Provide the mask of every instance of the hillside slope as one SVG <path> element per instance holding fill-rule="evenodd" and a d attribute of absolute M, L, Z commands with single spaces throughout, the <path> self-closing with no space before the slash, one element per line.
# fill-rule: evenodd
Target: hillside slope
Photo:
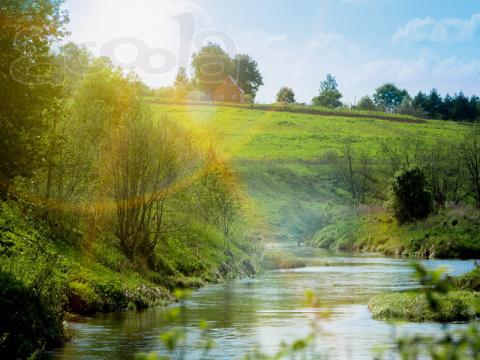
<path fill-rule="evenodd" d="M 334 180 L 334 174 L 338 167 L 338 158 L 345 144 L 350 143 L 355 150 L 364 152 L 373 158 L 379 157 L 381 143 L 402 136 L 428 143 L 441 139 L 451 139 L 460 138 L 465 130 L 464 126 L 454 122 L 436 121 L 426 121 L 419 123 L 373 119 L 367 114 L 360 118 L 353 112 L 352 117 L 297 113 L 224 106 L 187 106 L 183 104 L 157 104 L 151 104 L 158 117 L 167 116 L 180 121 L 200 136 L 205 136 L 206 142 L 214 142 L 233 163 L 253 202 L 251 217 L 252 223 L 263 237 L 272 237 L 282 240 L 308 239 L 337 215 L 350 211 L 348 191 Z"/>

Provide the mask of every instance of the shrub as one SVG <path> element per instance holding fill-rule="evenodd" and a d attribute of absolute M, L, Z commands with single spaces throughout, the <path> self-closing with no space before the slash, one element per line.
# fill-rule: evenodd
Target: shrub
<path fill-rule="evenodd" d="M 432 210 L 432 195 L 427 186 L 427 182 L 424 174 L 422 170 L 418 168 L 414 168 L 401 171 L 400 173 L 395 176 L 392 182 L 392 201 L 391 205 L 395 217 L 398 221 L 401 224 L 428 217 Z"/>
<path fill-rule="evenodd" d="M 35 357 L 46 348 L 59 345 L 64 333 L 63 324 L 63 313 L 57 304 L 49 302 L 46 297 L 42 295 L 40 291 L 27 286 L 23 283 L 15 278 L 11 273 L 0 272 L 0 307 L 2 310 L 2 319 L 0 323 L 0 358 L 20 358 Z"/>
<path fill-rule="evenodd" d="M 63 311 L 65 282 L 58 256 L 49 247 L 45 238 L 36 231 L 28 221 L 23 218 L 18 208 L 13 204 L 2 202 L 0 206 L 0 307 L 1 311 L 0 328 L 0 358 L 34 358 L 40 355 L 43 350 L 60 344 L 64 338 L 63 320 L 65 315 Z"/>

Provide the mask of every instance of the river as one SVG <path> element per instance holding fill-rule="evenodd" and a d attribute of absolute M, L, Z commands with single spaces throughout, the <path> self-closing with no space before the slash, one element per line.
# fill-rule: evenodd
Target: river
<path fill-rule="evenodd" d="M 434 323 L 392 323 L 372 320 L 366 304 L 372 295 L 382 292 L 406 289 L 419 286 L 413 279 L 409 260 L 379 256 L 374 254 L 355 254 L 337 253 L 305 247 L 299 248 L 292 245 L 283 245 L 284 250 L 295 253 L 299 257 L 308 258 L 309 266 L 305 268 L 269 272 L 254 279 L 238 280 L 219 285 L 208 286 L 193 292 L 185 303 L 181 318 L 171 322 L 165 322 L 165 313 L 169 307 L 159 307 L 137 312 L 124 312 L 83 317 L 70 325 L 76 333 L 75 338 L 64 346 L 47 354 L 50 359 L 131 359 L 137 352 L 164 351 L 158 336 L 167 329 L 178 329 L 188 333 L 184 349 L 187 359 L 197 359 L 201 357 L 199 322 L 207 320 L 215 345 L 208 357 L 214 359 L 238 359 L 256 346 L 269 354 L 277 350 L 282 340 L 289 342 L 311 333 L 312 319 L 317 318 L 318 330 L 317 349 L 325 359 L 371 359 L 379 348 L 383 349 L 385 359 L 396 358 L 393 350 L 397 338 L 408 334 L 439 335 L 442 326 Z M 451 275 L 458 275 L 473 269 L 474 261 L 450 260 L 422 260 L 428 268 L 444 267 Z M 307 289 L 314 290 L 321 302 L 321 307 L 311 308 L 305 304 L 305 293 Z M 449 324 L 449 330 L 461 327 L 466 324 Z"/>

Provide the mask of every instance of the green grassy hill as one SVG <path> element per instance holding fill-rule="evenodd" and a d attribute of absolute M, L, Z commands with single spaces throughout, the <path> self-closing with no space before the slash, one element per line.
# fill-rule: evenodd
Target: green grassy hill
<path fill-rule="evenodd" d="M 267 106 L 263 109 L 244 107 L 151 103 L 158 117 L 167 116 L 175 119 L 205 138 L 205 142 L 214 142 L 233 163 L 243 182 L 254 204 L 251 216 L 262 236 L 273 237 L 280 240 L 304 238 L 308 239 L 329 222 L 334 215 L 350 211 L 348 192 L 334 181 L 332 175 L 338 167 L 336 163 L 344 145 L 350 142 L 356 151 L 364 152 L 373 158 L 379 157 L 381 142 L 403 136 L 421 141 L 427 144 L 442 138 L 451 140 L 462 137 L 466 127 L 458 123 L 442 121 L 418 121 L 396 116 L 385 116 L 389 120 L 375 118 L 378 114 L 340 112 L 336 114 L 306 113 L 301 109 L 273 109 Z"/>

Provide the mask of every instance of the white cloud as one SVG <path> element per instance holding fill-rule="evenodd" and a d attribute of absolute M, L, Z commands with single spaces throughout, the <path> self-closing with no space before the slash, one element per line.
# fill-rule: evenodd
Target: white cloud
<path fill-rule="evenodd" d="M 417 59 L 410 60 L 388 59 L 381 59 L 367 62 L 357 68 L 351 82 L 352 89 L 365 89 L 364 94 L 371 92 L 377 87 L 383 83 L 388 82 L 393 82 L 398 86 L 407 89 L 412 95 L 420 90 L 427 91 L 433 88 L 437 88 L 442 94 L 450 93 L 451 94 L 461 90 L 468 94 L 473 94 L 478 93 L 478 84 L 480 80 L 480 60 L 475 60 L 467 62 L 463 61 L 456 57 L 451 57 L 442 59 L 431 56 L 421 56 Z"/>
<path fill-rule="evenodd" d="M 422 18 L 418 18 L 413 20 L 397 30 L 393 37 L 394 43 L 404 42 L 407 43 L 414 43 L 429 42 L 434 43 L 457 42 L 465 42 L 473 39 L 480 28 L 480 14 L 475 14 L 469 19 L 450 18 L 450 19 L 436 20 L 430 17 Z"/>

